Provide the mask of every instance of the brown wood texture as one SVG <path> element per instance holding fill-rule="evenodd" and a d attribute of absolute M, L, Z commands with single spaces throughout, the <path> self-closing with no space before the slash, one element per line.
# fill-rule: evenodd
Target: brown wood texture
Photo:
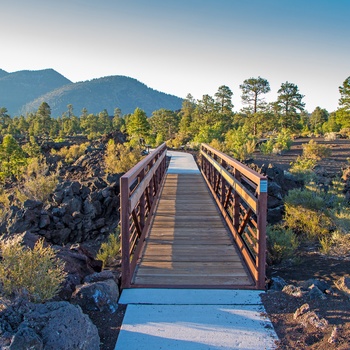
<path fill-rule="evenodd" d="M 148 237 L 146 238 L 144 252 L 138 263 L 132 282 L 134 286 L 149 286 L 160 287 L 165 286 L 180 287 L 205 287 L 209 288 L 238 287 L 254 288 L 254 283 L 242 261 L 211 195 L 203 178 L 200 174 L 168 174 Z"/>

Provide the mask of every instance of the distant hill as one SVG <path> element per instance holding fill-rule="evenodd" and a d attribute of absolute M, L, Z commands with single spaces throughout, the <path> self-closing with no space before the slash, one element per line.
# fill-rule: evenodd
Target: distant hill
<path fill-rule="evenodd" d="M 56 117 L 67 111 L 67 105 L 72 104 L 76 115 L 80 115 L 83 108 L 87 109 L 89 113 L 98 113 L 106 109 L 110 115 L 113 115 L 115 108 L 120 108 L 123 114 L 131 113 L 138 107 L 145 111 L 149 117 L 152 112 L 161 108 L 176 110 L 180 109 L 182 104 L 182 99 L 175 96 L 163 93 L 152 89 L 135 79 L 124 76 L 109 76 L 106 77 L 65 85 L 47 93 L 24 105 L 20 111 L 23 115 L 28 112 L 36 111 L 42 102 L 47 102 L 51 108 L 52 116 Z"/>
<path fill-rule="evenodd" d="M 0 107 L 4 107 L 7 108 L 9 114 L 12 116 L 18 115 L 23 105 L 38 97 L 62 86 L 72 82 L 59 73 L 52 69 L 44 69 L 46 70 L 31 71 L 27 70 L 19 71 L 12 73 L 8 73 L 3 70 L 0 70 Z"/>
<path fill-rule="evenodd" d="M 0 70 L 0 79 L 5 76 L 9 74 L 9 73 L 1 69 Z"/>

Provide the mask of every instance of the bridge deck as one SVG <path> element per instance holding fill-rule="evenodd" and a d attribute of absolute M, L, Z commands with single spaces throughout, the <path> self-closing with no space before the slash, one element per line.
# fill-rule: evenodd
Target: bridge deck
<path fill-rule="evenodd" d="M 178 287 L 232 287 L 251 288 L 254 284 L 242 261 L 228 232 L 221 216 L 201 174 L 174 174 L 168 173 L 151 229 L 149 235 L 146 239 L 143 255 L 139 261 L 132 282 L 133 286 Z"/>

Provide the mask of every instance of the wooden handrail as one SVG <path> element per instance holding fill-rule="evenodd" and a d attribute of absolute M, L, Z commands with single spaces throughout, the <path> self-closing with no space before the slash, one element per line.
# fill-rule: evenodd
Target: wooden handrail
<path fill-rule="evenodd" d="M 201 171 L 213 195 L 239 249 L 254 280 L 257 289 L 265 289 L 266 240 L 267 193 L 267 178 L 227 155 L 206 144 L 201 144 Z"/>
<path fill-rule="evenodd" d="M 159 195 L 165 177 L 166 167 L 166 144 L 164 143 L 153 151 L 120 178 L 121 236 L 122 264 L 122 288 L 126 288 L 130 287 L 132 278 L 136 265 L 138 259 L 141 252 L 145 237 L 148 232 Z"/>

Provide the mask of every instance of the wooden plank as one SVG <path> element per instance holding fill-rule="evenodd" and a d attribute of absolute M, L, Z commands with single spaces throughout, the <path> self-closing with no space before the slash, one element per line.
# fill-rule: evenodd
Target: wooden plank
<path fill-rule="evenodd" d="M 166 255 L 157 254 L 159 255 L 152 255 L 148 254 L 143 256 L 142 263 L 149 262 L 170 262 L 168 261 L 177 262 L 241 262 L 241 258 L 237 256 L 230 256 L 232 255 L 224 256 L 222 255 L 218 256 L 215 254 L 205 254 L 207 255 L 199 254 L 194 254 L 190 256 L 187 254 L 176 253 L 171 256 L 164 254 Z"/>
<path fill-rule="evenodd" d="M 146 239 L 145 249 L 134 276 L 133 283 L 137 285 L 172 285 L 176 286 L 183 285 L 211 285 L 215 286 L 226 285 L 252 286 L 253 282 L 246 270 L 227 230 L 216 206 L 201 175 L 168 174 L 165 183 L 149 235 Z"/>
<path fill-rule="evenodd" d="M 198 276 L 197 278 L 193 278 L 193 276 L 182 276 L 180 279 L 179 276 L 148 276 L 138 277 L 137 274 L 135 278 L 132 283 L 143 285 L 156 286 L 162 286 L 167 285 L 176 286 L 178 285 L 191 287 L 196 286 L 223 286 L 228 285 L 233 286 L 238 285 L 253 286 L 252 280 L 248 277 L 240 276 L 233 277 L 211 276 Z"/>

